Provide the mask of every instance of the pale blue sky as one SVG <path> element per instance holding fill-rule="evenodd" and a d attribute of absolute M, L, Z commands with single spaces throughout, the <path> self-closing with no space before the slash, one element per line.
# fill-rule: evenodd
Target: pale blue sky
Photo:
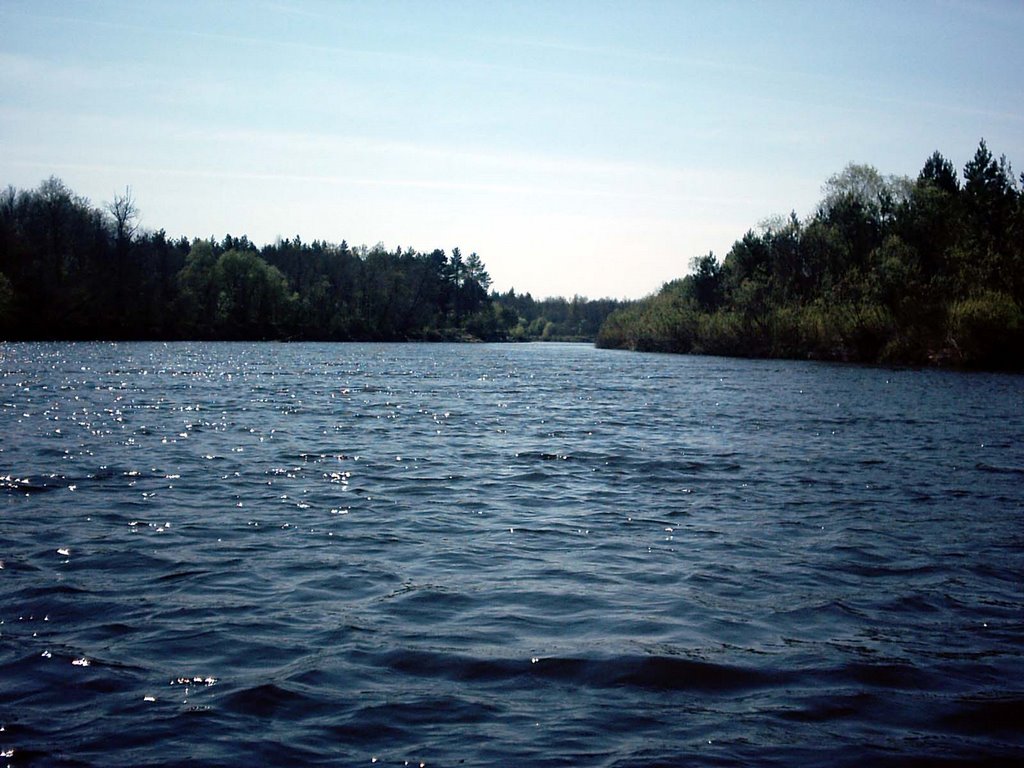
<path fill-rule="evenodd" d="M 984 136 L 992 150 L 1024 167 L 1024 1 L 964 0 L 905 2 L 484 2 L 61 2 L 0 0 L 0 185 L 32 188 L 52 173 L 98 205 L 131 185 L 147 228 L 165 228 L 171 236 L 247 235 L 259 244 L 298 234 L 304 239 L 479 252 L 499 289 L 550 295 L 639 297 L 686 273 L 690 259 L 712 250 L 721 257 L 745 231 L 772 214 L 811 213 L 826 178 L 851 162 L 870 163 L 885 173 L 915 175 L 935 148 L 961 168 Z"/>

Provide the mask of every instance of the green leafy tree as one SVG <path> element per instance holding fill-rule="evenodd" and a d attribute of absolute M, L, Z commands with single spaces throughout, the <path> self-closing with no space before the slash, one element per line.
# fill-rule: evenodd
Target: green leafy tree
<path fill-rule="evenodd" d="M 183 336 L 189 338 L 208 338 L 214 335 L 220 288 L 217 282 L 215 271 L 218 258 L 210 241 L 197 239 L 192 244 L 183 267 L 178 276 L 179 291 L 178 302 L 178 315 L 180 319 L 180 329 Z"/>
<path fill-rule="evenodd" d="M 240 251 L 232 249 L 224 253 L 218 258 L 213 270 L 212 283 L 217 295 L 214 325 L 220 337 L 233 339 L 278 338 L 288 325 L 293 299 L 288 290 L 287 283 L 282 273 L 251 251 Z"/>
<path fill-rule="evenodd" d="M 717 274 L 710 256 L 692 262 L 692 274 L 665 285 L 658 294 L 610 315 L 598 335 L 599 345 L 736 355 L 807 357 L 842 360 L 921 363 L 952 362 L 975 366 L 1024 368 L 1024 199 L 1005 157 L 996 160 L 983 141 L 964 170 L 962 186 L 951 163 L 936 151 L 928 158 L 916 180 L 882 175 L 871 166 L 851 164 L 826 182 L 821 203 L 809 221 L 775 218 L 739 239 L 728 252 Z M 721 288 L 720 300 L 709 299 L 716 284 Z"/>

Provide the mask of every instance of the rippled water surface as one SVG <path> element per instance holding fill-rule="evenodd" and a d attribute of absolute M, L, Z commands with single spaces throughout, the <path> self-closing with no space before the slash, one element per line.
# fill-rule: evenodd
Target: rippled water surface
<path fill-rule="evenodd" d="M 634 354 L 567 345 L 0 344 L 0 752 L 12 765 L 577 765 L 581 766 L 1006 764 L 1024 757 L 1024 377 Z"/>

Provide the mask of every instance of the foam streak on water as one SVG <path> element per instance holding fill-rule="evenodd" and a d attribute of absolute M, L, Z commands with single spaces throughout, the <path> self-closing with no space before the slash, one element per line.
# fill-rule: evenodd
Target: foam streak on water
<path fill-rule="evenodd" d="M 0 346 L 0 747 L 2 764 L 59 766 L 222 765 L 826 765 L 1003 764 L 1024 758 L 1024 377 L 632 354 L 568 345 L 21 344 Z"/>

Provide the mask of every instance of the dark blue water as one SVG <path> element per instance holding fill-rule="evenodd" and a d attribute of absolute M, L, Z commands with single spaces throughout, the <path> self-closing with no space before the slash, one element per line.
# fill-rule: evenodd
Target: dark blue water
<path fill-rule="evenodd" d="M 29 344 L 0 346 L 0 750 L 11 765 L 521 765 L 630 766 L 1007 764 L 1024 756 L 1024 377 L 632 354 L 572 345 L 429 345 Z"/>

